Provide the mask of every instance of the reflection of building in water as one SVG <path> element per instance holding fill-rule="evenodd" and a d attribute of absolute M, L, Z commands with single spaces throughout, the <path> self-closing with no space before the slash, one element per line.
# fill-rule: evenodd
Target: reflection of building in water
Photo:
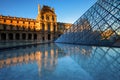
<path fill-rule="evenodd" d="M 29 40 L 46 41 L 51 40 L 51 41 L 55 39 L 61 34 L 59 30 L 59 26 L 60 27 L 62 26 L 58 24 L 60 23 L 57 23 L 57 16 L 56 16 L 54 8 L 50 8 L 49 6 L 44 6 L 41 8 L 40 9 L 40 5 L 38 5 L 38 14 L 36 18 L 37 19 L 31 19 L 19 17 L 6 16 L 0 15 L 0 41 L 8 41 L 12 40 L 10 41 L 17 40 L 15 41 L 21 40 L 26 41 L 24 40 Z M 67 23 L 64 23 L 64 24 L 61 25 L 65 27 L 64 28 L 68 27 L 67 24 Z M 66 24 L 67 25 L 63 25 L 65 24 Z"/>
<path fill-rule="evenodd" d="M 41 73 L 43 69 L 51 71 L 54 69 L 57 63 L 58 55 L 58 50 L 59 49 L 55 48 L 52 47 L 48 49 L 50 50 L 46 49 L 45 48 L 45 46 L 40 45 L 39 47 L 32 47 L 30 48 L 20 49 L 13 51 L 13 53 L 9 51 L 10 52 L 5 52 L 4 50 L 4 52 L 0 54 L 0 68 L 12 66 L 23 64 L 27 64 L 36 62 L 38 66 L 39 73 L 41 74 Z M 20 53 L 16 53 L 14 52 L 19 52 L 17 51 L 21 51 Z M 41 46 L 43 47 L 41 48 L 40 48 Z M 43 48 L 44 48 L 44 50 L 42 50 Z M 35 49 L 37 50 L 34 50 Z"/>

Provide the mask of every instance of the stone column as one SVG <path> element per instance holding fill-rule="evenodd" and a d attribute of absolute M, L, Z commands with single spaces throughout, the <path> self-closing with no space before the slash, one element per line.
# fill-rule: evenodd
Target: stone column
<path fill-rule="evenodd" d="M 39 33 L 37 33 L 37 41 L 41 42 L 42 41 L 42 37 L 41 39 L 42 35 Z"/>
<path fill-rule="evenodd" d="M 53 41 L 54 35 L 53 33 L 49 34 L 51 35 L 51 41 Z"/>
<path fill-rule="evenodd" d="M 44 25 L 45 23 L 45 31 L 49 30 L 48 29 L 47 23 L 45 21 Z"/>
<path fill-rule="evenodd" d="M 50 22 L 52 22 L 52 16 L 49 16 Z"/>

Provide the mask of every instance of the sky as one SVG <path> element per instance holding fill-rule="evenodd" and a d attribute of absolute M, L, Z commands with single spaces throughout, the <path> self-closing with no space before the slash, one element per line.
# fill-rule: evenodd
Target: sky
<path fill-rule="evenodd" d="M 45 5 L 49 6 L 55 9 L 55 12 L 57 16 L 57 22 L 73 23 L 88 10 L 97 0 L 0 0 L 0 15 L 11 16 L 19 17 L 28 18 L 36 19 L 38 12 L 38 4 L 40 4 L 41 8 L 44 4 Z"/>

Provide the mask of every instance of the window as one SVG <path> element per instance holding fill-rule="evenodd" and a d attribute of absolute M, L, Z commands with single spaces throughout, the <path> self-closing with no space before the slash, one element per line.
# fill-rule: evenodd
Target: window
<path fill-rule="evenodd" d="M 49 20 L 49 16 L 47 14 L 46 19 L 47 20 Z"/>
<path fill-rule="evenodd" d="M 42 20 L 44 20 L 44 16 L 42 16 Z"/>
<path fill-rule="evenodd" d="M 6 30 L 6 26 L 7 25 L 3 24 L 3 30 Z"/>
<path fill-rule="evenodd" d="M 52 20 L 54 21 L 54 16 L 52 16 Z"/>

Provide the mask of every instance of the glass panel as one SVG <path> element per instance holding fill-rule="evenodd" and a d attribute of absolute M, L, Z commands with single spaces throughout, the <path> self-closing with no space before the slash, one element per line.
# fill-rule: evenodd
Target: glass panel
<path fill-rule="evenodd" d="M 73 24 L 74 26 L 70 27 L 72 28 L 67 31 L 70 32 L 66 35 L 63 36 L 69 39 L 65 40 L 64 39 L 62 36 L 55 41 L 57 42 L 64 42 L 73 43 L 90 44 L 98 45 L 115 46 L 120 46 L 120 44 L 114 44 L 117 40 L 118 43 L 120 43 L 119 37 L 120 33 L 120 8 L 119 6 L 120 2 L 117 0 L 98 0 L 97 3 L 96 3 L 87 11 Z M 77 26 L 77 28 L 73 28 L 75 27 Z"/>

